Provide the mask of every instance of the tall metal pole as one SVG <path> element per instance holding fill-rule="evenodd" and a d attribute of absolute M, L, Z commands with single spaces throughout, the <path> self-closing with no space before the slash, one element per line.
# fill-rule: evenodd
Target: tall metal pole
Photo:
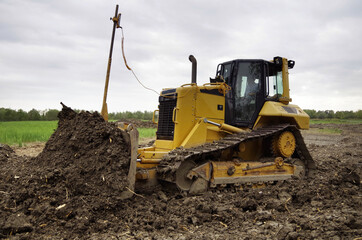
<path fill-rule="evenodd" d="M 112 58 L 113 46 L 115 33 L 116 27 L 120 27 L 119 26 L 120 14 L 118 17 L 118 5 L 116 5 L 115 14 L 116 15 L 112 18 L 111 19 L 113 22 L 113 29 L 112 33 L 110 49 L 108 63 L 106 76 L 104 92 L 103 101 L 102 107 L 101 114 L 104 119 L 104 120 L 108 121 L 108 114 L 107 101 L 106 103 L 107 97 L 108 87 L 110 74 Z"/>

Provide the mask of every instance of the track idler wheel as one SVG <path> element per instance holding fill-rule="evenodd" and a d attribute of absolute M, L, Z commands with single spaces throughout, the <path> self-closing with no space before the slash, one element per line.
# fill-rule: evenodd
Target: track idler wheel
<path fill-rule="evenodd" d="M 209 186 L 209 181 L 208 181 L 201 177 L 199 177 L 197 173 L 192 170 L 195 169 L 199 166 L 192 160 L 188 160 L 183 162 L 182 162 L 176 172 L 176 184 L 178 187 L 180 189 L 191 194 L 197 194 L 201 193 L 206 192 Z"/>
<path fill-rule="evenodd" d="M 188 160 L 190 161 L 185 161 L 181 163 L 176 172 L 176 183 L 179 188 L 184 191 L 189 191 L 193 182 L 193 180 L 187 177 L 189 171 L 195 167 L 196 167 L 196 163 L 194 161 Z"/>
<path fill-rule="evenodd" d="M 273 152 L 275 156 L 279 156 L 287 158 L 292 156 L 296 148 L 296 140 L 292 132 L 288 131 L 285 131 L 280 134 L 273 139 L 272 146 Z"/>

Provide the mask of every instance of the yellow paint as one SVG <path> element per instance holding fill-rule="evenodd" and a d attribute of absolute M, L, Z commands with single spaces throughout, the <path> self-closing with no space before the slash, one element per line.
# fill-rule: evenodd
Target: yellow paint
<path fill-rule="evenodd" d="M 289 132 L 290 131 L 285 131 L 279 136 L 276 142 L 275 141 L 276 146 L 275 148 L 280 155 L 284 157 L 291 157 L 295 150 L 296 146 L 296 142 L 293 133 Z"/>
<path fill-rule="evenodd" d="M 155 151 L 169 151 L 173 149 L 174 149 L 173 146 L 173 141 L 169 140 L 156 140 L 154 145 L 155 147 Z"/>
<path fill-rule="evenodd" d="M 206 142 L 207 136 L 207 127 L 206 123 L 204 123 L 203 119 L 198 119 L 196 123 L 192 129 L 184 140 L 181 144 L 182 147 L 188 148 L 193 146 L 200 145 Z"/>
<path fill-rule="evenodd" d="M 301 108 L 296 105 L 291 105 L 293 104 L 286 105 L 280 102 L 266 101 L 260 112 L 256 122 L 255 121 L 254 128 L 261 127 L 267 125 L 274 125 L 282 123 L 287 123 L 294 124 L 300 129 L 309 129 L 309 116 Z M 290 113 L 282 107 L 286 107 L 294 110 L 296 113 Z"/>
<path fill-rule="evenodd" d="M 264 176 L 268 175 L 279 174 L 283 175 L 284 174 L 288 175 L 294 173 L 294 166 L 288 164 L 284 164 L 281 166 L 271 163 L 264 164 L 259 162 L 242 162 L 236 163 L 232 161 L 218 162 L 212 162 L 213 174 L 212 179 L 219 178 L 235 177 L 252 176 Z M 228 173 L 228 168 L 235 168 L 234 174 L 230 175 Z"/>
<path fill-rule="evenodd" d="M 196 96 L 197 101 L 196 102 L 196 117 L 201 118 L 206 118 L 213 121 L 218 120 L 223 122 L 223 121 L 225 114 L 225 97 L 223 96 L 211 95 L 212 94 L 198 92 Z M 218 110 L 218 105 L 222 106 L 222 110 Z"/>
<path fill-rule="evenodd" d="M 187 86 L 177 88 L 176 91 L 177 95 L 178 95 L 176 108 L 177 108 L 175 119 L 174 138 L 173 142 L 172 149 L 179 147 L 192 129 L 196 123 L 196 118 L 195 113 L 196 109 L 196 95 L 198 88 L 196 85 L 185 85 Z"/>
<path fill-rule="evenodd" d="M 228 135 L 225 131 L 219 131 L 221 130 L 217 127 L 209 124 L 208 123 L 207 128 L 206 142 L 213 142 L 215 140 L 224 138 L 227 134 Z"/>
<path fill-rule="evenodd" d="M 287 104 L 292 101 L 289 94 L 290 90 L 289 89 L 289 79 L 288 64 L 288 60 L 285 58 L 283 58 L 282 65 L 283 63 L 282 70 L 283 88 L 283 93 L 281 97 L 279 99 L 282 103 Z"/>
<path fill-rule="evenodd" d="M 240 133 L 245 131 L 245 130 L 223 123 L 222 125 L 221 123 L 220 129 L 226 131 L 226 132 L 235 133 Z"/>

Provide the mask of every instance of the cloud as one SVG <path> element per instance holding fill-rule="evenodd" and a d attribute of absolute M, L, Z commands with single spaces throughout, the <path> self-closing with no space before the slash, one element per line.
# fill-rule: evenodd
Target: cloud
<path fill-rule="evenodd" d="M 125 51 L 128 62 L 145 85 L 159 91 L 163 88 L 174 87 L 190 82 L 191 64 L 188 60 L 188 55 L 192 54 L 198 59 L 198 82 L 205 83 L 215 75 L 217 63 L 240 58 L 253 58 L 270 60 L 275 56 L 282 56 L 295 60 L 297 64 L 290 74 L 291 95 L 294 103 L 304 108 L 316 109 L 355 110 L 361 109 L 362 48 L 359 42 L 362 37 L 362 17 L 361 13 L 362 3 L 357 0 L 335 1 L 287 1 L 283 0 L 271 1 L 266 0 L 226 1 L 184 1 L 168 0 L 103 1 L 99 0 L 80 1 L 2 0 L 0 4 L 0 53 L 0 98 L 1 106 L 28 110 L 33 109 L 60 108 L 59 102 L 62 101 L 74 108 L 100 111 L 106 72 L 112 26 L 112 22 L 108 19 L 113 16 L 115 4 L 119 4 L 122 15 L 121 23 L 125 36 Z M 152 92 L 142 88 L 123 64 L 120 46 L 121 32 L 117 29 L 112 62 L 112 67 L 108 98 L 108 111 L 143 110 L 152 110 L 157 108 L 158 97 Z"/>

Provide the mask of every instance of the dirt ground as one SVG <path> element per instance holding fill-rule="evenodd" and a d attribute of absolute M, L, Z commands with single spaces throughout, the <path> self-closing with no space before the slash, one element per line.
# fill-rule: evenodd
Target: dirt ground
<path fill-rule="evenodd" d="M 233 188 L 217 189 L 199 196 L 188 196 L 176 191 L 170 192 L 160 188 L 149 194 L 139 193 L 130 199 L 124 200 L 119 199 L 119 194 L 126 184 L 122 176 L 127 160 L 119 157 L 128 155 L 127 148 L 118 147 L 126 144 L 120 133 L 115 130 L 113 124 L 104 122 L 96 114 L 84 113 L 78 116 L 68 112 L 63 118 L 57 131 L 43 147 L 39 143 L 29 147 L 29 152 L 23 149 L 12 149 L 5 145 L 0 145 L 0 238 L 21 239 L 336 239 L 362 239 L 362 196 L 361 191 L 362 137 L 362 124 L 353 125 L 320 124 L 311 126 L 311 130 L 302 132 L 306 143 L 317 165 L 317 173 L 314 178 L 288 181 L 258 189 L 246 188 L 242 190 Z M 320 130 L 335 128 L 342 130 L 341 134 L 330 134 Z"/>

